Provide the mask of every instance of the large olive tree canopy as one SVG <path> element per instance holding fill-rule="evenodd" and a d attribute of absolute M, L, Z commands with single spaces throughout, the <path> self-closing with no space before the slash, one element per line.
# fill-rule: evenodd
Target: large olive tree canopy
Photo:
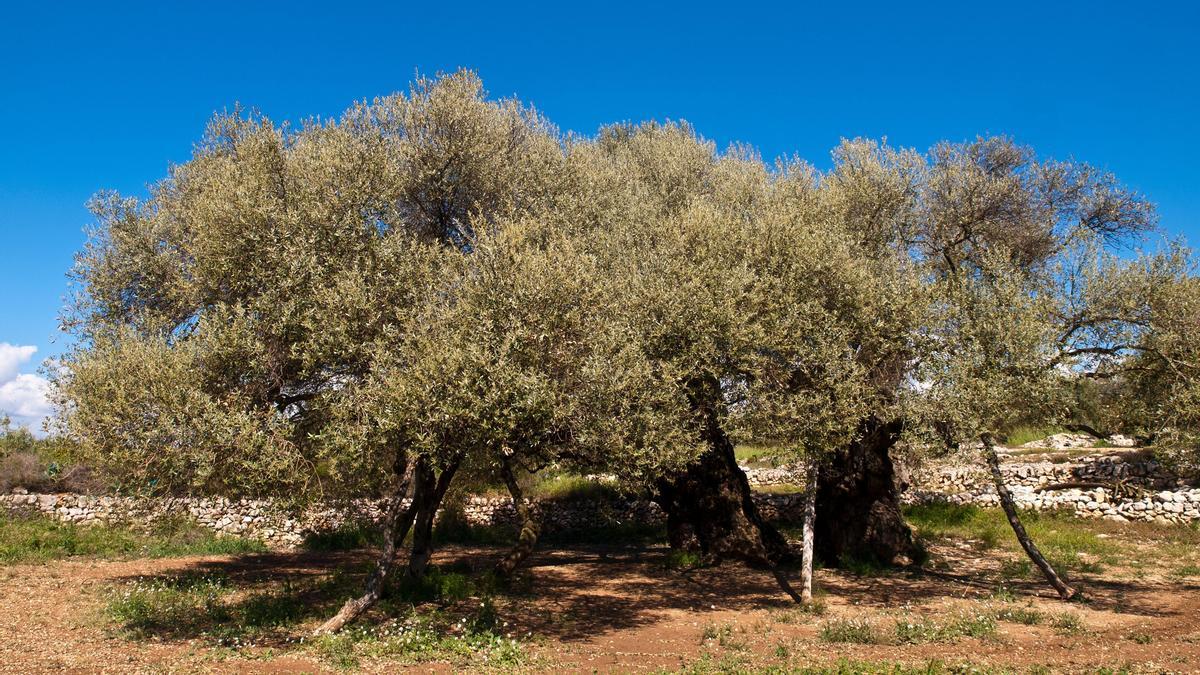
<path fill-rule="evenodd" d="M 817 492 L 817 547 L 828 561 L 863 555 L 890 561 L 914 552 L 901 512 L 890 455 L 904 434 L 925 447 L 1001 435 L 1016 422 L 1065 420 L 1080 382 L 1095 383 L 1095 425 L 1155 435 L 1186 458 L 1196 430 L 1198 293 L 1187 251 L 1178 246 L 1131 255 L 1154 229 L 1154 210 L 1145 200 L 1087 164 L 1046 161 L 1003 137 L 936 146 L 926 154 L 862 140 L 842 142 L 824 173 L 795 159 L 769 164 L 745 146 L 720 152 L 686 124 L 616 124 L 591 137 L 565 136 L 517 100 L 489 101 L 474 74 L 418 80 L 409 92 L 355 105 L 338 119 L 282 126 L 242 110 L 216 117 L 190 160 L 171 169 L 143 201 L 102 193 L 93 204 L 98 224 L 74 271 L 76 291 L 63 321 L 77 339 L 54 379 L 61 429 L 77 441 L 83 461 L 111 472 L 128 491 L 273 496 L 290 502 L 384 497 L 385 553 L 364 597 L 347 605 L 331 629 L 360 614 L 378 595 L 397 546 L 413 531 L 410 572 L 419 573 L 428 557 L 433 516 L 461 466 L 508 485 L 521 504 L 517 475 L 548 467 L 617 473 L 627 485 L 649 488 L 667 512 L 671 542 L 775 567 L 789 556 L 788 544 L 758 513 L 732 447 L 738 439 L 778 443 L 785 458 L 822 466 Z"/>
<path fill-rule="evenodd" d="M 406 362 L 425 364 L 438 351 L 427 344 L 451 307 L 483 300 L 461 297 L 491 291 L 486 284 L 465 282 L 487 272 L 473 268 L 479 231 L 546 209 L 560 189 L 563 155 L 555 132 L 537 114 L 513 101 L 487 102 L 476 77 L 463 73 L 433 81 L 421 80 L 411 92 L 356 106 L 335 122 L 277 126 L 258 116 L 236 112 L 215 119 L 191 161 L 173 168 L 145 202 L 103 194 L 93 204 L 99 223 L 75 270 L 80 290 L 65 321 L 80 343 L 65 359 L 57 384 L 65 430 L 81 441 L 85 458 L 122 476 L 129 486 L 233 494 L 249 492 L 312 498 L 376 493 L 391 477 L 397 447 L 430 436 L 425 412 L 403 420 L 414 408 L 384 410 L 364 421 L 385 372 L 421 372 Z M 483 348 L 451 325 L 439 348 L 468 352 Z M 520 261 L 493 275 L 521 274 Z M 542 304 L 529 312 L 555 310 Z"/>

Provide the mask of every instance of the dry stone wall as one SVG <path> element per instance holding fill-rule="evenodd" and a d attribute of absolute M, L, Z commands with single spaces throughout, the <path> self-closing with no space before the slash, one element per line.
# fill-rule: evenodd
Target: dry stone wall
<path fill-rule="evenodd" d="M 1186 522 L 1200 520 L 1200 484 L 1194 479 L 1175 475 L 1157 461 L 1143 458 L 1138 454 L 1111 453 L 1079 457 L 1070 462 L 1056 463 L 1048 462 L 1008 463 L 1000 470 L 1018 507 L 1035 509 L 1068 509 L 1083 517 L 1095 517 L 1118 521 Z M 981 466 L 935 466 L 916 473 L 913 477 L 914 487 L 904 493 L 903 498 L 908 503 L 940 502 L 989 506 L 999 505 L 989 473 Z"/>
<path fill-rule="evenodd" d="M 193 499 L 149 500 L 118 497 L 68 494 L 0 494 L 0 513 L 41 513 L 65 522 L 84 524 L 127 524 L 145 526 L 159 519 L 183 515 L 220 534 L 258 539 L 274 548 L 289 549 L 301 545 L 310 535 L 331 531 L 348 524 L 380 519 L 377 503 L 361 502 L 348 507 L 316 509 L 301 515 L 282 513 L 268 502 L 255 500 Z M 535 508 L 540 513 L 545 531 L 581 530 L 608 526 L 661 524 L 666 519 L 658 505 L 648 500 L 595 498 L 556 500 L 536 503 Z M 516 515 L 510 499 L 497 497 L 470 497 L 461 504 L 461 514 L 468 524 L 479 526 L 514 526 Z M 756 495 L 756 502 L 767 519 L 795 518 L 801 507 L 798 495 Z"/>
<path fill-rule="evenodd" d="M 1067 509 L 1082 517 L 1096 517 L 1119 521 L 1187 522 L 1200 520 L 1200 481 L 1174 474 L 1161 464 L 1138 453 L 1121 451 L 1080 456 L 1068 462 L 1037 461 L 1024 463 L 1003 448 L 997 448 L 998 453 L 1006 457 L 1001 472 L 1019 507 L 1042 510 Z M 907 486 L 901 497 L 905 503 L 946 503 L 998 506 L 998 498 L 993 487 L 990 474 L 981 464 L 968 466 L 936 464 L 911 473 L 906 479 Z M 782 466 L 766 468 L 744 468 L 751 485 L 803 484 L 802 467 Z M 1047 447 L 1056 449 L 1081 447 L 1075 436 L 1051 437 L 1058 445 L 1036 442 L 1027 446 L 1033 448 Z"/>
<path fill-rule="evenodd" d="M 1200 522 L 1200 482 L 1174 475 L 1157 462 L 1135 453 L 1115 453 L 1079 457 L 1070 462 L 1017 462 L 1010 456 L 1001 470 L 1017 504 L 1026 509 L 1070 509 L 1080 516 L 1123 521 Z M 218 533 L 260 539 L 273 548 L 293 548 L 303 543 L 307 537 L 352 523 L 379 520 L 378 504 L 363 501 L 344 508 L 319 508 L 299 515 L 281 512 L 268 502 L 251 500 L 197 499 L 146 500 L 118 497 L 69 494 L 24 494 L 19 493 L 0 495 L 0 512 L 38 512 L 66 522 L 148 524 L 179 513 Z M 608 526 L 660 524 L 666 519 L 657 504 L 647 500 L 610 498 L 544 500 L 535 504 L 546 531 L 579 530 Z M 983 466 L 931 466 L 912 472 L 901 498 L 907 503 L 939 502 L 991 506 L 999 502 Z M 457 508 L 468 524 L 478 526 L 514 526 L 517 517 L 508 497 L 478 496 L 465 499 Z M 800 520 L 801 494 L 755 494 L 756 504 L 768 520 Z M 751 485 L 800 485 L 803 473 L 797 466 L 746 470 Z"/>

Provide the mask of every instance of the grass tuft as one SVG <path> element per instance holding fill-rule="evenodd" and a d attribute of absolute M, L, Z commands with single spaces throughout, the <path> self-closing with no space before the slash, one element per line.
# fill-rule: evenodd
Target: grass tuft
<path fill-rule="evenodd" d="M 865 619 L 854 618 L 850 619 L 832 619 L 822 624 L 819 636 L 822 641 L 832 643 L 861 644 L 883 644 L 887 641 L 886 636 L 876 625 Z"/>
<path fill-rule="evenodd" d="M 1050 624 L 1056 631 L 1063 635 L 1078 635 L 1087 631 L 1080 616 L 1072 612 L 1061 612 L 1051 617 Z"/>

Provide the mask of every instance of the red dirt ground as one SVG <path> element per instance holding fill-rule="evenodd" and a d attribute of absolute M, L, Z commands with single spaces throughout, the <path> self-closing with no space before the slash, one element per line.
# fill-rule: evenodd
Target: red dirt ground
<path fill-rule="evenodd" d="M 1030 605 L 1049 614 L 1071 611 L 1081 618 L 1085 631 L 1067 636 L 1052 628 L 1000 622 L 997 636 L 903 646 L 832 644 L 819 639 L 821 624 L 835 618 L 866 617 L 890 628 L 901 613 L 942 618 L 1002 605 L 991 599 L 1001 556 L 936 545 L 933 555 L 956 573 L 894 573 L 870 578 L 821 569 L 816 576 L 828 609 L 824 616 L 810 616 L 793 610 L 767 573 L 734 564 L 684 573 L 666 569 L 664 548 L 622 549 L 583 547 L 539 553 L 530 563 L 531 594 L 501 598 L 496 605 L 515 633 L 537 635 L 528 648 L 534 657 L 523 670 L 550 672 L 640 672 L 677 669 L 697 664 L 738 670 L 772 666 L 786 669 L 836 664 L 839 659 L 898 662 L 920 665 L 932 659 L 957 664 L 1073 672 L 1109 667 L 1148 672 L 1200 672 L 1200 583 L 1150 575 L 1140 579 L 1116 568 L 1080 579 L 1090 601 L 1065 607 L 1032 581 L 1011 585 L 1018 606 Z M 133 578 L 197 570 L 221 571 L 231 578 L 303 579 L 329 573 L 337 565 L 365 561 L 366 553 L 348 554 L 280 554 L 248 558 L 208 557 L 122 561 L 73 560 L 0 568 L 0 672 L 330 672 L 334 668 L 303 647 L 233 652 L 195 638 L 134 640 L 117 632 L 102 616 L 103 589 Z M 449 547 L 438 554 L 438 563 L 464 562 L 485 570 L 498 551 L 480 547 Z M 385 661 L 363 661 L 362 669 L 376 672 L 454 670 L 461 666 L 441 662 L 407 666 Z M 706 626 L 726 637 L 704 640 Z M 299 636 L 312 626 L 296 627 Z"/>

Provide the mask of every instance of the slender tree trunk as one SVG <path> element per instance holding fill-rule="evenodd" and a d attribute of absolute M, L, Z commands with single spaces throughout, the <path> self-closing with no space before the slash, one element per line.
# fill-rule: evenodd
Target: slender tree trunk
<path fill-rule="evenodd" d="M 506 457 L 501 460 L 501 473 L 510 493 L 520 528 L 517 541 L 512 549 L 495 567 L 495 573 L 502 578 L 509 578 L 520 564 L 532 553 L 540 533 L 540 522 L 534 514 L 530 504 L 526 502 L 519 484 L 513 471 L 510 460 Z"/>
<path fill-rule="evenodd" d="M 816 521 L 814 526 L 816 555 L 829 565 L 839 564 L 844 560 L 872 560 L 885 564 L 902 564 L 913 559 L 916 549 L 911 532 L 903 517 L 890 450 L 895 444 L 902 429 L 901 421 L 884 422 L 873 417 L 862 422 L 858 439 L 847 446 L 834 451 L 820 473 L 817 483 Z"/>
<path fill-rule="evenodd" d="M 385 583 L 393 568 L 397 549 L 407 535 L 415 514 L 415 501 L 404 504 L 407 491 L 413 475 L 412 467 L 407 467 L 407 455 L 397 463 L 396 469 L 399 474 L 398 483 L 384 505 L 383 540 L 382 550 L 362 596 L 348 600 L 338 612 L 314 631 L 314 635 L 333 634 L 360 616 L 378 601 L 382 594 Z"/>
<path fill-rule="evenodd" d="M 1045 558 L 1024 529 L 1014 502 L 1001 474 L 999 459 L 994 449 L 994 438 L 989 434 L 983 434 L 981 438 L 983 445 L 983 450 L 1001 505 L 1018 540 L 1028 556 L 1041 571 L 1049 583 L 1058 593 L 1063 600 L 1071 600 L 1077 592 L 1064 582 Z"/>
<path fill-rule="evenodd" d="M 819 473 L 819 466 L 813 461 L 808 468 L 805 488 L 804 505 L 804 518 L 802 538 L 802 548 L 801 599 L 804 604 L 812 603 L 813 597 L 812 591 L 814 546 L 814 524 L 816 516 L 816 506 L 817 484 Z"/>
<path fill-rule="evenodd" d="M 414 502 L 418 504 L 413 534 L 413 543 L 407 572 L 410 578 L 420 578 L 424 574 L 433 551 L 432 533 L 436 514 L 456 472 L 463 458 L 462 453 L 455 456 L 435 479 L 432 467 L 427 464 L 423 466 L 425 472 L 423 483 L 429 487 L 422 495 L 414 495 Z"/>

